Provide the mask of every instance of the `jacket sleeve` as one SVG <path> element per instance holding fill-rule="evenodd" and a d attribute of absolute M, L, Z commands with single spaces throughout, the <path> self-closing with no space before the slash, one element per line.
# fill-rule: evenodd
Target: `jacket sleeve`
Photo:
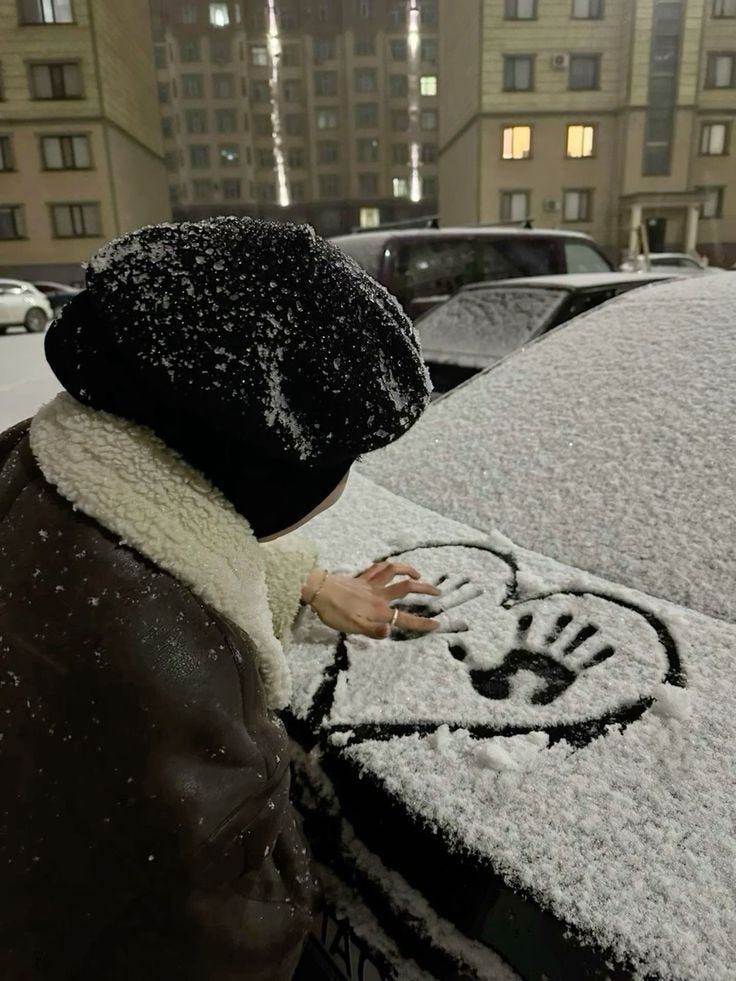
<path fill-rule="evenodd" d="M 291 537 L 261 544 L 266 566 L 266 578 L 268 594 L 275 635 L 284 645 L 288 644 L 292 627 L 299 612 L 302 586 L 308 574 L 317 564 L 317 547 L 310 542 L 302 539 Z"/>

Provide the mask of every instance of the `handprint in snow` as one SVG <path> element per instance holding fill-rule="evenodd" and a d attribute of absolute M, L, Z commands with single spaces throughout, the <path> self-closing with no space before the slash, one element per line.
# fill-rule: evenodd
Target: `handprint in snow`
<path fill-rule="evenodd" d="M 569 614 L 560 614 L 546 637 L 543 650 L 526 642 L 533 623 L 533 614 L 526 614 L 518 619 L 516 645 L 504 655 L 501 665 L 490 669 L 474 669 L 469 672 L 472 685 L 478 693 L 489 699 L 500 700 L 510 697 L 513 679 L 522 671 L 531 672 L 539 679 L 540 685 L 530 693 L 530 703 L 537 705 L 548 705 L 564 693 L 577 679 L 582 672 L 605 661 L 616 653 L 614 647 L 607 645 L 597 646 L 594 641 L 600 630 L 592 624 L 580 624 Z M 458 660 L 463 661 L 467 653 L 460 642 L 449 646 L 450 653 Z M 559 643 L 564 632 L 566 640 L 563 647 Z M 586 644 L 584 654 L 579 651 Z"/>

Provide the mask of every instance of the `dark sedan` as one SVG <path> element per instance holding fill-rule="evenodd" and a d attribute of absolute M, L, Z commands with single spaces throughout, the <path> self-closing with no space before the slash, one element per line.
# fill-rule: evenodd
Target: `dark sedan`
<path fill-rule="evenodd" d="M 445 302 L 420 318 L 415 324 L 436 392 L 446 391 L 525 344 L 555 327 L 629 290 L 672 280 L 673 273 L 643 273 L 607 273 L 569 274 L 497 281 L 466 286 Z"/>

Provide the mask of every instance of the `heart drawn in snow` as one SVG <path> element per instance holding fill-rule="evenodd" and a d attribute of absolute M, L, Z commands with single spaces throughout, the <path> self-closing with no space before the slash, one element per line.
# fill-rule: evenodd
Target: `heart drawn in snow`
<path fill-rule="evenodd" d="M 665 626 L 650 611 L 612 596 L 589 592 L 557 592 L 519 600 L 517 593 L 517 572 L 513 559 L 486 547 L 450 544 L 418 547 L 390 558 L 414 565 L 424 578 L 437 582 L 443 594 L 420 604 L 407 600 L 405 608 L 440 618 L 442 627 L 432 635 L 416 636 L 394 633 L 390 642 L 341 636 L 332 663 L 314 700 L 308 720 L 314 728 L 350 731 L 350 741 L 433 731 L 443 724 L 485 737 L 540 731 L 582 746 L 612 724 L 626 725 L 642 715 L 652 703 L 654 690 L 662 683 L 683 684 L 677 648 Z"/>

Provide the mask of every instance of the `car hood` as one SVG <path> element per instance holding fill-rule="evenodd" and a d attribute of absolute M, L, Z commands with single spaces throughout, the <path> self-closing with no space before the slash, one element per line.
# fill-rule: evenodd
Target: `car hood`
<path fill-rule="evenodd" d="M 497 528 L 520 545 L 597 575 L 727 620 L 736 620 L 736 554 L 728 543 L 736 541 L 736 451 L 733 432 L 736 404 L 736 282 L 729 276 L 707 276 L 635 290 L 557 330 L 505 359 L 502 363 L 433 403 L 418 424 L 397 443 L 367 457 L 360 465 L 361 473 L 402 496 L 486 532 Z"/>
<path fill-rule="evenodd" d="M 298 629 L 289 655 L 295 684 L 291 720 L 317 744 L 308 757 L 297 751 L 298 784 L 323 797 L 324 813 L 340 814 L 340 862 L 361 870 L 366 895 L 387 897 L 401 922 L 413 924 L 472 978 L 513 977 L 509 963 L 527 977 L 524 959 L 555 924 L 582 949 L 597 950 L 603 974 L 578 973 L 573 976 L 607 977 L 606 962 L 628 966 L 618 977 L 688 978 L 692 981 L 727 981 L 733 956 L 736 916 L 733 892 L 732 804 L 736 782 L 730 747 L 736 734 L 731 695 L 736 627 L 521 548 L 497 532 L 487 534 L 408 501 L 356 474 L 339 504 L 309 524 L 326 566 L 352 572 L 389 555 L 412 563 L 428 578 L 444 578 L 441 632 L 421 638 L 345 639 L 308 617 Z M 477 928 L 483 884 L 494 894 L 510 896 L 531 933 L 515 946 L 498 910 Z M 425 901 L 417 867 L 437 865 L 423 850 L 439 843 L 448 857 L 437 893 Z"/>

